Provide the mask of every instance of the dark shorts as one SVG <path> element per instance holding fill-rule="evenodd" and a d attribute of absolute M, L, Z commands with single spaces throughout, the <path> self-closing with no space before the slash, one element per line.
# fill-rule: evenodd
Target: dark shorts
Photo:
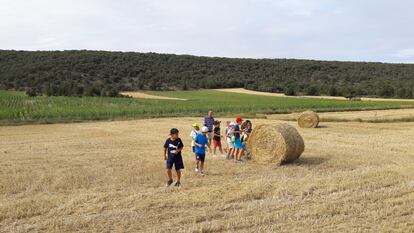
<path fill-rule="evenodd" d="M 171 170 L 174 164 L 175 170 L 185 169 L 184 168 L 184 164 L 181 155 L 175 156 L 168 156 L 166 163 L 166 168 Z"/>
<path fill-rule="evenodd" d="M 200 154 L 196 153 L 196 160 L 199 161 L 204 162 L 205 160 L 205 154 Z"/>

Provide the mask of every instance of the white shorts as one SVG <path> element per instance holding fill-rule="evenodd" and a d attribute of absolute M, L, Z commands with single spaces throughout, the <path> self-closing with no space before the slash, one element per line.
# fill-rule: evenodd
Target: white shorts
<path fill-rule="evenodd" d="M 208 139 L 212 139 L 213 137 L 213 132 L 208 132 L 207 135 L 206 135 Z"/>
<path fill-rule="evenodd" d="M 227 138 L 227 143 L 229 148 L 234 148 L 233 142 L 232 142 L 231 138 Z"/>

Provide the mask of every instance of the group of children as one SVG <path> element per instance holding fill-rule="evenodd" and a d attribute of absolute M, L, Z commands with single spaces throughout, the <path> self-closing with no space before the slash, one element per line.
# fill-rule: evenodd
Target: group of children
<path fill-rule="evenodd" d="M 192 150 L 195 156 L 195 172 L 199 172 L 201 176 L 205 176 L 204 169 L 204 165 L 207 148 L 215 157 L 218 148 L 222 156 L 235 162 L 241 162 L 243 157 L 246 161 L 251 159 L 251 154 L 247 147 L 246 143 L 252 130 L 252 124 L 249 120 L 243 121 L 242 117 L 237 117 L 235 122 L 226 121 L 225 136 L 221 135 L 220 121 L 213 121 L 213 127 L 209 127 L 205 125 L 200 128 L 200 124 L 196 123 L 192 124 L 193 129 L 190 134 Z M 170 136 L 166 141 L 164 145 L 164 157 L 166 161 L 166 166 L 168 178 L 167 186 L 171 186 L 173 184 L 172 173 L 173 164 L 177 173 L 177 181 L 175 184 L 176 188 L 180 186 L 181 171 L 184 167 L 181 152 L 184 146 L 180 138 L 179 137 L 179 130 L 174 128 L 170 130 Z M 222 142 L 222 138 L 225 138 L 226 144 L 226 148 L 224 148 L 226 155 L 223 154 Z"/>

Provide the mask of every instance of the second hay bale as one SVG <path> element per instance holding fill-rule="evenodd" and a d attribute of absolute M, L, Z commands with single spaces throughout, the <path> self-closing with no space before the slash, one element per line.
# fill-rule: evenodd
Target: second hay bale
<path fill-rule="evenodd" d="M 262 164 L 269 164 L 269 163 L 281 165 L 287 163 L 292 162 L 300 157 L 305 148 L 303 139 L 297 130 L 293 127 L 287 124 L 263 124 L 255 127 L 248 141 L 248 145 L 253 155 L 253 160 Z"/>
<path fill-rule="evenodd" d="M 304 128 L 314 128 L 318 127 L 319 123 L 319 117 L 317 113 L 312 111 L 306 111 L 302 113 L 301 113 L 298 118 L 298 123 L 299 127 Z"/>

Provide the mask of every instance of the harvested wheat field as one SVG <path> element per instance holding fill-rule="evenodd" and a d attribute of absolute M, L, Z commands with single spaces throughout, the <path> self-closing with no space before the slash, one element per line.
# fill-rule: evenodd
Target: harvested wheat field
<path fill-rule="evenodd" d="M 390 121 L 390 122 L 395 121 L 395 122 L 402 121 L 414 121 L 414 109 L 391 109 L 389 110 L 381 110 L 359 111 L 333 112 L 318 113 L 319 117 L 321 121 L 357 121 L 355 122 L 364 121 L 371 121 L 375 122 Z M 283 120 L 294 121 L 300 116 L 301 112 L 286 114 L 273 114 L 265 116 L 267 119 L 276 120 Z"/>
<path fill-rule="evenodd" d="M 120 94 L 127 96 L 135 98 L 146 99 L 156 99 L 161 100 L 159 99 L 174 100 L 186 100 L 188 99 L 184 99 L 178 98 L 168 97 L 153 95 L 147 93 L 141 92 L 123 92 Z"/>
<path fill-rule="evenodd" d="M 299 159 L 287 166 L 261 165 L 252 162 L 237 164 L 207 154 L 206 161 L 206 177 L 200 177 L 194 173 L 189 138 L 190 124 L 199 118 L 179 118 L 126 121 L 44 125 L 0 126 L 0 232 L 167 232 L 171 231 L 192 232 L 262 232 L 276 231 L 283 232 L 413 232 L 414 225 L 414 123 L 324 123 L 324 127 L 310 130 L 297 128 L 296 122 L 288 122 L 297 129 L 305 141 L 306 149 Z M 169 130 L 173 126 L 179 128 L 186 147 L 183 155 L 186 168 L 184 172 L 181 189 L 168 189 L 164 187 L 165 176 L 162 146 Z M 274 120 L 253 120 L 253 124 L 278 122 Z"/>
<path fill-rule="evenodd" d="M 220 91 L 233 93 L 246 94 L 252 95 L 267 96 L 283 97 L 298 98 L 306 98 L 323 99 L 342 100 L 346 100 L 346 98 L 345 97 L 335 96 L 288 96 L 282 93 L 274 93 L 264 92 L 249 90 L 242 88 L 224 88 L 222 89 L 216 89 L 214 90 Z M 412 99 L 407 99 L 387 98 L 372 98 L 362 97 L 361 100 L 364 101 L 396 101 L 409 102 L 413 102 L 414 100 Z"/>

